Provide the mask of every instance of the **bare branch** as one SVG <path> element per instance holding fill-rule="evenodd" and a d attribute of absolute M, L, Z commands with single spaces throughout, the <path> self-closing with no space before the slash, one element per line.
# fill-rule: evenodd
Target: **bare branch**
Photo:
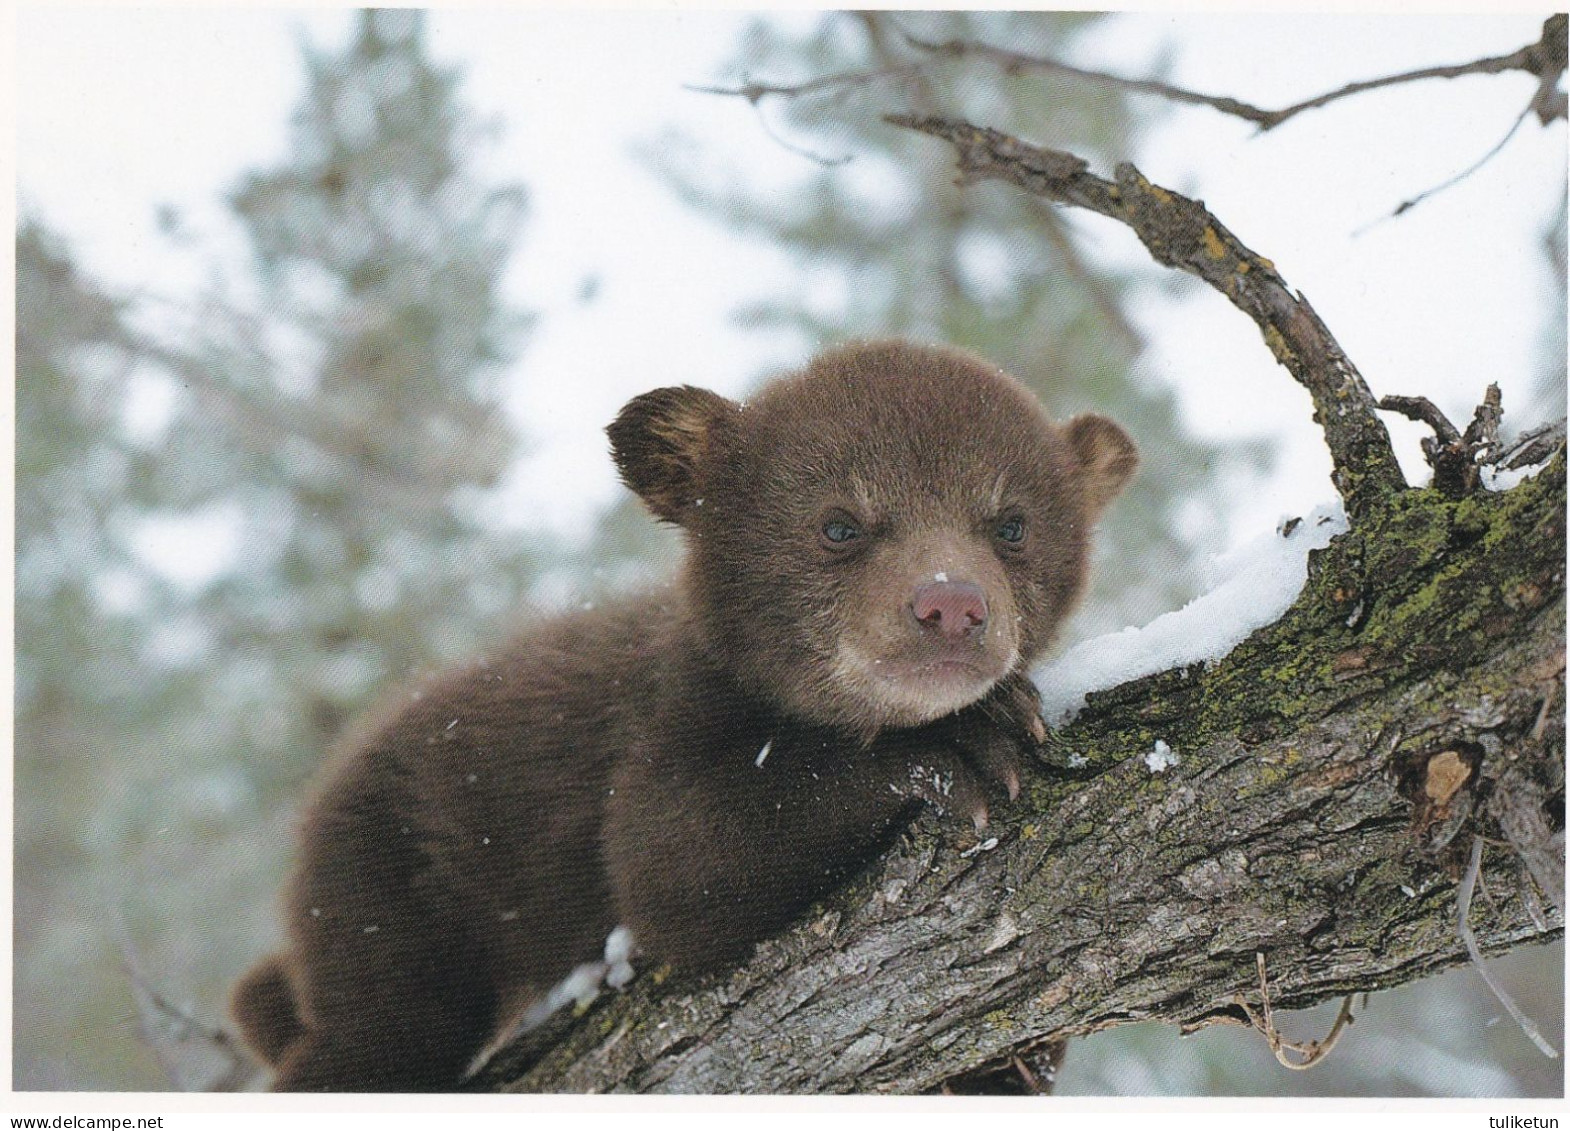
<path fill-rule="evenodd" d="M 1395 412 L 1415 421 L 1428 424 L 1441 442 L 1447 445 L 1461 443 L 1461 434 L 1437 406 L 1428 397 L 1388 395 L 1379 401 L 1378 407 L 1384 410 Z"/>
<path fill-rule="evenodd" d="M 123 926 L 117 931 L 122 963 L 136 1004 L 139 1034 L 173 1086 L 183 1092 L 231 1092 L 245 1090 L 259 1073 L 261 1067 L 243 1050 L 235 1039 L 222 1029 L 202 1023 L 186 1010 L 172 1003 L 143 972 L 138 958 Z"/>
<path fill-rule="evenodd" d="M 1132 228 L 1158 262 L 1194 274 L 1221 292 L 1259 326 L 1271 352 L 1311 394 L 1334 463 L 1333 480 L 1355 523 L 1386 495 L 1405 486 L 1372 395 L 1358 372 L 1303 296 L 1290 290 L 1272 263 L 1247 248 L 1200 203 L 1149 182 L 1130 163 L 1117 166 L 1115 183 L 1090 174 L 1085 161 L 1069 153 L 1031 145 L 997 131 L 949 119 L 894 115 L 886 121 L 947 140 L 956 148 L 962 181 L 1005 180 L 1039 197 L 1101 213 Z"/>
<path fill-rule="evenodd" d="M 769 123 L 760 106 L 754 103 L 753 107 L 762 128 L 768 137 L 787 151 L 804 158 L 822 167 L 831 168 L 846 164 L 853 160 L 854 155 L 848 153 L 832 157 L 823 155 L 797 145 L 787 140 Z"/>
<path fill-rule="evenodd" d="M 1441 183 L 1426 190 L 1398 205 L 1386 219 L 1399 217 L 1427 199 L 1451 188 L 1478 172 L 1502 150 L 1515 134 L 1534 106 L 1530 103 L 1521 112 L 1501 139 L 1488 151 L 1470 166 Z"/>
<path fill-rule="evenodd" d="M 1353 95 L 1408 82 L 1520 71 L 1539 76 L 1539 88 L 1529 109 L 1536 109 L 1543 124 L 1566 116 L 1565 96 L 1556 92 L 1557 83 L 1565 70 L 1565 16 L 1557 15 L 1545 22 L 1541 40 L 1510 53 L 1459 64 L 1434 66 L 1353 83 L 1281 109 L 1268 110 L 1231 97 L 1206 94 L 1154 80 L 1129 78 L 1102 71 L 1074 66 L 1045 56 L 1032 55 L 971 41 L 953 40 L 941 43 L 926 42 L 907 34 L 906 39 L 912 46 L 949 59 L 970 56 L 987 59 L 1011 74 L 1031 70 L 1073 77 L 1134 93 L 1152 94 L 1175 102 L 1204 106 L 1255 123 L 1263 133 L 1298 115 Z"/>
<path fill-rule="evenodd" d="M 972 41 L 954 40 L 943 42 L 924 41 L 907 33 L 905 37 L 912 46 L 941 57 L 956 58 L 970 56 L 989 60 L 1011 75 L 1030 70 L 1076 78 L 1130 92 L 1152 94 L 1180 103 L 1208 106 L 1228 114 L 1253 121 L 1264 129 L 1272 113 L 1237 99 L 1201 93 L 1156 80 L 1130 78 L 1098 70 L 1076 66 L 1043 56 L 1027 54 Z"/>
<path fill-rule="evenodd" d="M 1507 445 L 1503 445 L 1496 464 L 1502 469 L 1509 470 L 1545 463 L 1566 441 L 1566 420 L 1559 421 L 1538 426 L 1522 433 Z"/>

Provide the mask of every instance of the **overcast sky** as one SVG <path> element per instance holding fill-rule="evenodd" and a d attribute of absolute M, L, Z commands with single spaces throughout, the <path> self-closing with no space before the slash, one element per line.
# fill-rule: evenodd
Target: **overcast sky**
<path fill-rule="evenodd" d="M 811 169 L 766 135 L 746 103 L 682 90 L 716 75 L 746 17 L 740 13 L 507 11 L 440 11 L 429 26 L 435 56 L 465 66 L 465 101 L 508 127 L 486 162 L 492 176 L 526 182 L 533 204 L 508 286 L 515 300 L 543 315 L 512 404 L 533 447 L 507 498 L 517 519 L 583 531 L 585 511 L 617 495 L 600 429 L 631 394 L 684 381 L 734 393 L 766 367 L 801 361 L 783 343 L 732 326 L 733 309 L 778 287 L 785 264 L 775 253 L 687 213 L 636 160 L 633 150 L 671 122 L 703 138 L 765 183 L 791 184 Z M 1565 189 L 1565 125 L 1526 121 L 1502 153 L 1468 181 L 1395 220 L 1368 226 L 1406 199 L 1467 167 L 1502 137 L 1534 90 L 1527 75 L 1419 83 L 1361 96 L 1296 119 L 1268 135 L 1207 109 L 1135 104 L 1163 114 L 1135 160 L 1150 179 L 1203 198 L 1218 217 L 1308 296 L 1378 394 L 1424 394 L 1463 418 L 1491 379 L 1503 385 L 1507 415 L 1538 368 L 1546 280 L 1537 242 Z M 66 236 L 87 270 L 115 288 L 177 297 L 194 293 L 208 260 L 171 246 L 154 222 L 159 205 L 175 205 L 204 247 L 235 244 L 221 198 L 246 169 L 277 162 L 287 151 L 287 116 L 304 89 L 297 39 L 342 43 L 351 19 L 344 11 L 32 8 L 18 12 L 18 154 L 20 201 Z M 1176 83 L 1277 107 L 1363 77 L 1511 51 L 1538 38 L 1542 15 L 1446 16 L 1117 15 L 1092 36 L 1091 62 L 1142 75 L 1164 54 Z M 1326 457 L 1303 395 L 1267 352 L 1251 322 L 1197 282 L 1175 298 L 1153 297 L 1133 313 L 1154 344 L 1141 363 L 1144 378 L 1177 386 L 1190 424 L 1206 434 L 1275 437 L 1282 447 L 1281 470 L 1265 489 L 1236 500 L 1232 542 L 1332 496 Z M 1157 279 L 1163 273 L 1122 227 L 1075 217 L 1096 239 L 1097 254 Z M 1392 427 L 1415 459 L 1415 426 Z M 600 280 L 595 303 L 577 300 L 587 278 Z"/>

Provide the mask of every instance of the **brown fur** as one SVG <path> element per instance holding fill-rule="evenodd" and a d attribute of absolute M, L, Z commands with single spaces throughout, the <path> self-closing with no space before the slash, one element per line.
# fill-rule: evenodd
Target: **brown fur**
<path fill-rule="evenodd" d="M 1095 416 L 1053 426 L 1024 387 L 981 361 L 952 351 L 881 342 L 838 350 L 764 389 L 744 407 L 697 388 L 663 389 L 632 400 L 608 431 L 621 475 L 657 515 L 685 529 L 689 555 L 674 586 L 544 623 L 504 652 L 421 689 L 345 749 L 303 822 L 300 862 L 287 890 L 288 948 L 242 981 L 233 1006 L 249 1042 L 276 1067 L 278 1090 L 429 1090 L 455 1087 L 474 1054 L 577 965 L 597 959 L 612 928 L 627 924 L 650 961 L 698 972 L 733 962 L 884 845 L 921 800 L 984 822 L 989 797 L 1018 791 L 1019 755 L 1040 733 L 1034 692 L 1022 672 L 1044 649 L 1083 589 L 1090 525 L 1134 470 L 1134 448 L 1116 424 Z M 912 594 L 930 590 L 935 613 L 920 621 Z"/>

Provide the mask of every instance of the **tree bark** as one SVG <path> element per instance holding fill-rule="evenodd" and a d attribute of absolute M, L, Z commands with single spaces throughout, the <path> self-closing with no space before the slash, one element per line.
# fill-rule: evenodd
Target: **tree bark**
<path fill-rule="evenodd" d="M 1242 1022 L 1262 1004 L 1256 955 L 1265 955 L 1272 1006 L 1292 1008 L 1399 984 L 1466 960 L 1456 921 L 1458 888 L 1474 835 L 1490 838 L 1471 926 L 1486 952 L 1563 935 L 1565 453 L 1508 493 L 1404 489 L 1367 387 L 1303 298 L 1202 208 L 1120 166 L 1116 183 L 1098 180 L 1076 158 L 958 123 L 910 119 L 904 123 L 950 140 L 968 177 L 993 176 L 1052 199 L 1102 211 L 1132 226 L 1159 261 L 1202 276 L 1258 322 L 1274 355 L 1312 392 L 1353 526 L 1310 560 L 1309 580 L 1293 608 L 1217 662 L 1164 673 L 1093 695 L 1079 717 L 1051 738 L 1022 794 L 983 834 L 924 815 L 884 858 L 729 975 L 682 983 L 661 969 L 515 1042 L 492 1061 L 476 1086 L 515 1091 L 921 1093 L 988 1072 L 1048 1043 L 1134 1021 L 1159 1020 L 1186 1028 Z M 1144 759 L 1160 740 L 1178 757 L 1171 766 Z"/>

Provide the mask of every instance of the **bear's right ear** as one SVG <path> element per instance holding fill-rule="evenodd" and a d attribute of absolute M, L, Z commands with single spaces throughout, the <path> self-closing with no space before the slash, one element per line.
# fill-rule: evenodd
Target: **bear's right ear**
<path fill-rule="evenodd" d="M 690 386 L 661 388 L 641 395 L 629 402 L 606 430 L 612 444 L 612 455 L 623 480 L 660 519 L 678 524 L 692 498 L 697 472 L 715 427 L 737 410 L 738 405 L 708 390 Z"/>
<path fill-rule="evenodd" d="M 1068 420 L 1065 429 L 1079 466 L 1083 486 L 1092 519 L 1097 518 L 1110 502 L 1120 494 L 1138 465 L 1138 452 L 1133 442 L 1122 428 L 1106 417 L 1095 414 L 1083 414 Z"/>

